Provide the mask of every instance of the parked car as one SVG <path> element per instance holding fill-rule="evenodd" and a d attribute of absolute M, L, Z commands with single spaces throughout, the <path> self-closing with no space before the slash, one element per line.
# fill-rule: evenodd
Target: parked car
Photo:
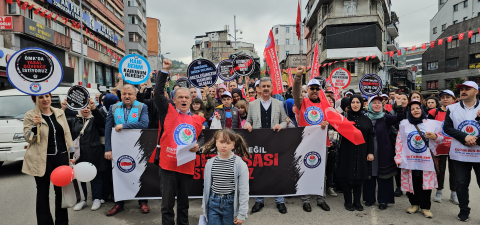
<path fill-rule="evenodd" d="M 32 102 L 31 97 L 15 89 L 0 91 L 0 166 L 6 161 L 19 161 L 23 160 L 28 144 L 25 140 L 23 130 L 23 120 L 25 113 L 34 108 L 35 104 Z M 52 92 L 52 101 L 51 106 L 57 108 L 61 108 L 61 101 L 66 98 L 67 93 L 70 87 L 59 87 Z M 90 94 L 91 98 L 94 98 L 95 94 L 100 92 L 95 89 L 87 88 Z"/>

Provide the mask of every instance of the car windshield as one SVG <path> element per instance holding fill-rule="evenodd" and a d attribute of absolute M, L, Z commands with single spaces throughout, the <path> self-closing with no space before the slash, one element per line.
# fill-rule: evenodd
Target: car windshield
<path fill-rule="evenodd" d="M 26 112 L 27 112 L 35 107 L 35 105 L 32 100 L 30 96 L 27 95 L 23 96 L 0 96 L 0 119 L 23 119 Z M 60 105 L 58 96 L 53 96 L 52 101 L 52 107 L 59 107 Z"/>

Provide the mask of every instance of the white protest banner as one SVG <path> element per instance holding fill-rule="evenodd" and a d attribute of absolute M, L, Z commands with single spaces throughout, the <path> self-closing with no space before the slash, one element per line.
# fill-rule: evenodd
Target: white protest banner
<path fill-rule="evenodd" d="M 151 72 L 151 68 L 149 64 L 147 59 L 140 55 L 136 54 L 131 54 L 122 58 L 119 65 L 119 71 L 122 75 L 124 80 L 129 83 L 136 85 L 144 83 L 148 80 Z"/>

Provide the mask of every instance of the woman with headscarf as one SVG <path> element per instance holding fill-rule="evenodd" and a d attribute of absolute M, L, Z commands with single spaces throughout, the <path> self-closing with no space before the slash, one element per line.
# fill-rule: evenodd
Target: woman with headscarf
<path fill-rule="evenodd" d="M 406 191 L 411 205 L 407 210 L 407 213 L 413 214 L 420 209 L 426 218 L 434 217 L 430 210 L 431 206 L 431 194 L 433 189 L 437 187 L 437 183 L 436 166 L 432 156 L 435 155 L 437 145 L 443 143 L 444 138 L 442 134 L 442 129 L 441 122 L 436 120 L 427 120 L 426 114 L 420 101 L 413 100 L 408 104 L 407 113 L 407 120 L 403 120 L 400 124 L 395 147 L 396 152 L 395 161 L 398 167 L 402 168 L 401 173 L 401 185 L 402 191 Z"/>
<path fill-rule="evenodd" d="M 218 106 L 223 104 L 222 101 L 221 97 L 223 93 L 224 92 L 228 89 L 227 88 L 224 84 L 220 84 L 217 86 L 216 93 L 216 97 L 215 97 L 217 101 L 215 102 L 214 107 L 215 109 Z"/>
<path fill-rule="evenodd" d="M 284 107 L 288 117 L 290 121 L 288 124 L 288 126 L 293 128 L 294 127 L 298 127 L 298 125 L 296 119 L 295 114 L 293 111 L 294 103 L 294 99 L 292 98 L 288 99 L 284 102 Z"/>
<path fill-rule="evenodd" d="M 237 88 L 234 88 L 231 93 L 233 98 L 232 97 L 233 103 L 233 105 L 236 105 L 237 102 L 241 100 L 245 100 L 244 98 L 241 90 Z"/>
<path fill-rule="evenodd" d="M 355 122 L 354 126 L 361 132 L 365 141 L 365 144 L 355 145 L 346 138 L 342 137 L 339 144 L 340 148 L 338 153 L 339 157 L 337 176 L 343 192 L 345 201 L 344 206 L 349 211 L 362 211 L 363 207 L 360 202 L 361 198 L 361 190 L 362 186 L 368 178 L 368 166 L 367 161 L 374 161 L 374 143 L 373 126 L 371 120 L 362 113 L 363 99 L 361 95 L 356 94 L 350 97 L 350 102 L 348 111 L 344 114 L 349 121 Z M 352 201 L 352 189 L 353 191 L 353 204 Z"/>
<path fill-rule="evenodd" d="M 103 105 L 102 109 L 105 114 L 106 115 L 110 109 L 111 105 L 113 105 L 120 101 L 120 99 L 116 96 L 112 94 L 107 94 L 104 99 L 103 101 Z"/>
<path fill-rule="evenodd" d="M 363 197 L 366 206 L 371 206 L 375 203 L 377 199 L 375 195 L 377 185 L 378 183 L 378 194 L 377 192 L 379 206 L 377 207 L 381 210 L 387 209 L 387 203 L 394 204 L 394 181 L 393 177 L 397 174 L 397 168 L 394 159 L 395 153 L 389 137 L 389 130 L 391 126 L 399 123 L 403 118 L 403 108 L 399 107 L 396 107 L 397 112 L 396 116 L 383 113 L 383 97 L 379 96 L 375 96 L 369 101 L 367 109 L 367 116 L 372 122 L 374 134 L 374 159 L 371 164 L 371 169 L 369 172 L 370 179 L 367 179 L 363 187 Z M 396 104 L 401 106 L 401 101 Z"/>

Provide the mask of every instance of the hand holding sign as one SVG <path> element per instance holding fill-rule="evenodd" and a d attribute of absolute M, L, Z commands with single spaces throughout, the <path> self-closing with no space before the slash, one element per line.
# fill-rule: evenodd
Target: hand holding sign
<path fill-rule="evenodd" d="M 88 91 L 82 86 L 76 85 L 69 89 L 67 93 L 67 106 L 70 110 L 75 111 L 81 110 L 85 108 L 89 105 L 90 101 L 90 96 Z"/>

